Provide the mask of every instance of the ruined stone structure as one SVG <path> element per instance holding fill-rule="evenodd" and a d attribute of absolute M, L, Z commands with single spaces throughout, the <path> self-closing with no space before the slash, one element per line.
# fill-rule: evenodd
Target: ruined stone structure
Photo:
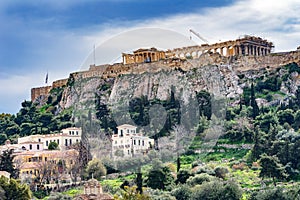
<path fill-rule="evenodd" d="M 139 63 L 148 62 L 158 61 L 166 58 L 166 55 L 164 51 L 160 51 L 153 47 L 154 48 L 146 49 L 139 49 L 133 52 L 133 54 L 129 54 L 123 53 L 122 55 L 124 65 L 125 64 Z"/>
<path fill-rule="evenodd" d="M 204 44 L 200 46 L 192 46 L 180 48 L 176 48 L 170 51 L 171 55 L 176 57 L 185 58 L 190 57 L 195 58 L 200 57 L 203 53 L 210 52 L 215 53 L 217 52 L 223 56 L 234 56 L 238 55 L 249 56 L 264 56 L 270 54 L 273 47 L 274 47 L 273 43 L 263 39 L 259 37 L 249 36 L 245 36 L 236 40 L 232 40 L 224 42 L 212 44 L 213 45 Z"/>
<path fill-rule="evenodd" d="M 242 38 L 235 40 L 231 40 L 223 42 L 210 45 L 206 44 L 201 45 L 191 46 L 164 51 L 160 51 L 155 48 L 145 49 L 139 49 L 130 54 L 122 53 L 123 60 L 123 64 L 142 63 L 153 62 L 168 58 L 175 58 L 173 57 L 182 58 L 199 58 L 202 54 L 207 52 L 218 53 L 226 57 L 239 55 L 248 56 L 264 56 L 270 54 L 273 47 L 274 47 L 273 43 L 263 39 L 259 37 L 249 36 L 247 35 Z"/>
<path fill-rule="evenodd" d="M 186 71 L 196 66 L 216 65 L 231 64 L 235 70 L 242 71 L 261 68 L 282 66 L 292 62 L 300 63 L 300 52 L 298 47 L 296 51 L 277 53 L 270 53 L 273 47 L 273 43 L 258 37 L 246 36 L 236 40 L 223 42 L 210 45 L 206 44 L 199 46 L 191 46 L 164 51 L 160 51 L 155 48 L 145 49 L 139 49 L 133 52 L 133 54 L 122 54 L 123 58 L 123 63 L 108 64 L 100 65 L 91 65 L 89 70 L 71 73 L 69 79 L 74 79 L 74 81 L 84 78 L 112 78 L 128 74 L 141 74 L 145 72 L 154 73 L 163 70 L 167 71 L 169 70 L 180 69 Z M 47 96 L 52 88 L 62 87 L 67 84 L 68 79 L 61 79 L 53 82 L 52 86 L 40 87 L 31 89 L 31 100 L 33 101 L 42 96 Z"/>

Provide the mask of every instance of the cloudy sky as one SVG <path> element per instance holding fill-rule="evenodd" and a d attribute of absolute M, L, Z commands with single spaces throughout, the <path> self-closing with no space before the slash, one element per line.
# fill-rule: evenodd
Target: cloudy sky
<path fill-rule="evenodd" d="M 281 0 L 277 1 L 267 0 L 211 0 L 207 1 L 191 0 L 187 1 L 183 0 L 100 0 L 96 1 L 88 0 L 55 0 L 51 1 L 19 0 L 1 0 L 0 5 L 0 22 L 1 26 L 0 37 L 0 113 L 15 113 L 19 110 L 21 102 L 26 99 L 30 100 L 30 87 L 45 86 L 45 77 L 48 71 L 50 83 L 57 79 L 68 77 L 70 72 L 86 69 L 89 64 L 93 64 L 93 54 L 94 44 L 96 48 L 96 64 L 111 63 L 118 60 L 122 52 L 128 52 L 138 47 L 149 47 L 154 46 L 163 49 L 185 45 L 201 44 L 202 41 L 194 37 L 190 40 L 189 29 L 193 29 L 211 43 L 237 38 L 245 34 L 259 36 L 274 42 L 275 46 L 274 51 L 284 51 L 293 50 L 300 45 L 300 0 Z"/>

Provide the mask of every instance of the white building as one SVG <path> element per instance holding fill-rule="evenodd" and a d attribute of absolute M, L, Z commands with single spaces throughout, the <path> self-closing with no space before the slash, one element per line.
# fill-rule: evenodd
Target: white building
<path fill-rule="evenodd" d="M 149 138 L 149 137 L 144 136 L 136 131 L 137 127 L 127 124 L 123 124 L 125 125 L 118 126 L 117 129 L 118 129 L 117 134 L 112 135 L 112 155 L 114 158 L 119 157 L 132 157 L 136 155 L 146 154 L 148 150 L 152 148 L 154 144 L 154 140 Z"/>
<path fill-rule="evenodd" d="M 40 134 L 36 135 L 32 135 L 24 137 L 18 138 L 18 145 L 20 149 L 20 150 L 24 150 L 37 151 L 47 150 L 50 143 L 51 142 L 55 142 L 57 143 L 60 150 L 65 150 L 67 146 L 69 146 L 76 143 L 79 143 L 81 140 L 82 131 L 81 128 L 72 127 L 70 128 L 63 129 L 62 128 L 61 133 L 53 134 L 42 135 Z"/>

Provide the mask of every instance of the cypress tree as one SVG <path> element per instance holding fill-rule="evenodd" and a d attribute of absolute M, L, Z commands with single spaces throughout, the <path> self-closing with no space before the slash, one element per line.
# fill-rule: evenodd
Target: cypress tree
<path fill-rule="evenodd" d="M 255 97 L 255 91 L 253 83 L 251 85 L 251 92 L 250 103 L 253 110 L 252 115 L 253 119 L 257 118 L 255 117 L 259 115 L 259 108 L 256 102 Z"/>

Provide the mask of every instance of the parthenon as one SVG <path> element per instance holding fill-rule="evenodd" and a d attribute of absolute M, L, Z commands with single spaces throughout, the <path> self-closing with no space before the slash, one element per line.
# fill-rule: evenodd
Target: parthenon
<path fill-rule="evenodd" d="M 193 46 L 178 48 L 171 50 L 172 55 L 180 58 L 189 57 L 189 56 L 195 58 L 206 52 L 210 52 L 217 53 L 217 52 L 223 56 L 229 57 L 230 56 L 240 55 L 249 56 L 264 56 L 270 54 L 273 47 L 274 47 L 273 43 L 259 37 L 245 35 L 245 36 L 236 40 L 231 40 L 223 42 L 212 44 L 211 45 L 205 44 L 198 46 Z"/>
<path fill-rule="evenodd" d="M 231 40 L 210 45 L 206 44 L 201 45 L 191 46 L 164 51 L 160 51 L 155 48 L 145 49 L 139 49 L 130 54 L 122 53 L 123 60 L 123 64 L 141 63 L 158 61 L 162 59 L 175 57 L 180 58 L 196 58 L 207 52 L 218 53 L 226 57 L 238 55 L 251 56 L 264 56 L 270 54 L 273 47 L 274 47 L 273 43 L 259 37 L 246 35 L 243 37 L 235 40 Z"/>

